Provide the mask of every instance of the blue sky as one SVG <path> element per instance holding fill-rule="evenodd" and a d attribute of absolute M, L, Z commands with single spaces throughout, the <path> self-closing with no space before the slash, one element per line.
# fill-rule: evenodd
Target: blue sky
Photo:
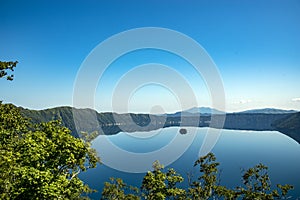
<path fill-rule="evenodd" d="M 1 99 L 5 102 L 11 102 L 17 105 L 29 108 L 40 109 L 64 105 L 72 105 L 73 90 L 75 79 L 82 63 L 91 51 L 100 43 L 113 35 L 130 29 L 144 27 L 162 27 L 178 31 L 192 38 L 203 46 L 214 61 L 222 78 L 226 97 L 226 107 L 228 111 L 236 111 L 257 108 L 272 107 L 286 109 L 295 109 L 300 110 L 300 36 L 300 1 L 259 0 L 243 1 L 182 1 L 177 0 L 163 1 L 143 1 L 139 0 L 119 1 L 114 0 L 108 1 L 26 1 L 0 0 L 0 22 L 1 26 L 0 37 L 0 60 L 6 61 L 13 60 L 19 60 L 15 73 L 15 79 L 12 83 L 0 79 L 0 87 Z M 164 52 L 153 50 L 146 50 L 139 52 L 134 52 L 124 56 L 113 63 L 103 76 L 95 93 L 95 108 L 100 111 L 110 111 L 113 90 L 122 76 L 138 65 L 155 62 L 167 65 L 175 70 L 186 79 L 194 92 L 198 102 L 196 106 L 211 106 L 210 96 L 202 77 L 197 75 L 190 65 L 182 59 Z M 178 100 L 170 88 L 167 88 L 155 84 L 144 86 L 133 92 L 131 99 L 127 99 L 129 110 L 136 112 L 148 112 L 157 105 L 167 112 L 171 112 L 179 110 Z"/>

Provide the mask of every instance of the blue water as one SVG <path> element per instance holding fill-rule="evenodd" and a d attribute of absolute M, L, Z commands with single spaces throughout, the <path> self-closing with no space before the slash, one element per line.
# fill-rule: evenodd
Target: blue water
<path fill-rule="evenodd" d="M 198 157 L 200 149 L 207 134 L 208 128 L 203 128 L 185 127 L 189 132 L 185 135 L 179 135 L 179 127 L 172 127 L 148 132 L 124 133 L 122 132 L 116 135 L 108 136 L 98 136 L 92 143 L 92 147 L 96 149 L 100 157 L 104 163 L 95 168 L 81 174 L 80 178 L 86 182 L 90 187 L 100 192 L 89 195 L 93 199 L 99 199 L 104 182 L 109 181 L 109 177 L 118 177 L 123 179 L 126 183 L 139 187 L 146 171 L 151 170 L 152 164 L 155 160 L 159 160 L 167 168 L 172 167 L 178 172 L 187 180 L 187 173 L 197 174 L 198 169 L 193 167 L 194 162 Z M 216 155 L 218 163 L 220 161 L 221 177 L 221 184 L 231 188 L 242 184 L 241 179 L 242 169 L 247 169 L 254 166 L 259 163 L 263 163 L 269 167 L 269 174 L 274 187 L 277 184 L 292 184 L 296 188 L 289 194 L 293 195 L 293 200 L 300 196 L 300 145 L 292 139 L 276 131 L 251 131 L 229 130 L 221 130 L 220 136 L 212 148 L 212 152 Z M 187 185 L 186 181 L 183 186 Z"/>

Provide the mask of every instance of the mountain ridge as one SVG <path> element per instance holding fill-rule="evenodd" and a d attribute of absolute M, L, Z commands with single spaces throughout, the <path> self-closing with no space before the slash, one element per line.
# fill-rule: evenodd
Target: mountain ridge
<path fill-rule="evenodd" d="M 115 134 L 122 131 L 125 132 L 146 131 L 173 126 L 181 126 L 214 127 L 211 123 L 212 117 L 213 116 L 215 121 L 222 121 L 222 116 L 226 116 L 223 128 L 225 129 L 248 130 L 255 130 L 259 131 L 270 130 L 276 130 L 291 137 L 300 143 L 300 121 L 297 117 L 294 120 L 288 119 L 296 113 L 278 113 L 274 114 L 266 113 L 247 113 L 243 112 L 235 113 L 217 114 L 213 115 L 206 113 L 207 114 L 196 113 L 178 112 L 174 114 L 161 115 L 126 113 L 121 114 L 108 112 L 101 113 L 89 108 L 75 108 L 68 106 L 59 106 L 61 107 L 49 108 L 42 110 L 32 110 L 20 107 L 19 108 L 22 115 L 30 119 L 35 123 L 43 122 L 60 119 L 62 121 L 62 125 L 70 129 L 75 137 L 80 137 L 82 131 L 90 133 L 97 132 L 95 135 L 104 134 L 108 135 Z M 296 124 L 292 130 L 291 130 L 283 125 L 288 122 L 289 126 Z"/>
<path fill-rule="evenodd" d="M 300 111 L 292 110 L 277 109 L 275 108 L 263 108 L 261 109 L 255 109 L 247 110 L 239 112 L 237 113 L 257 113 L 272 114 L 285 114 L 296 113 Z"/>

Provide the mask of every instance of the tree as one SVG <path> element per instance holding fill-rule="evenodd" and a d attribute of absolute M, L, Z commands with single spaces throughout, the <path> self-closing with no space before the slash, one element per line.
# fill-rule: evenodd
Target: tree
<path fill-rule="evenodd" d="M 254 167 L 249 169 L 244 173 L 243 178 L 242 176 L 243 180 L 244 187 L 238 187 L 236 188 L 236 192 L 241 198 L 246 200 L 259 199 L 285 199 L 287 194 L 289 190 L 293 189 L 293 186 L 289 185 L 288 184 L 284 185 L 277 184 L 277 189 L 271 190 L 271 183 L 270 178 L 267 171 L 268 167 L 262 164 L 259 164 Z"/>
<path fill-rule="evenodd" d="M 224 186 L 219 185 L 220 181 L 218 177 L 219 170 L 218 169 L 219 163 L 215 161 L 217 160 L 213 153 L 209 153 L 205 156 L 201 157 L 195 162 L 194 166 L 199 166 L 199 170 L 201 174 L 196 181 L 190 183 L 190 188 L 188 188 L 188 194 L 189 198 L 194 199 L 228 199 L 228 200 L 235 199 L 252 200 L 256 199 L 258 200 L 263 199 L 267 200 L 280 199 L 285 199 L 287 194 L 289 190 L 293 189 L 293 186 L 289 185 L 284 185 L 277 184 L 277 189 L 271 190 L 271 185 L 270 178 L 267 171 L 268 168 L 264 164 L 259 164 L 252 168 L 247 169 L 242 177 L 243 179 L 243 186 L 236 187 L 235 189 L 229 189 Z"/>
<path fill-rule="evenodd" d="M 218 193 L 217 178 L 218 171 L 217 167 L 220 163 L 215 162 L 216 158 L 213 153 L 210 153 L 205 156 L 201 157 L 195 162 L 194 167 L 199 165 L 200 167 L 199 171 L 203 174 L 202 175 L 198 177 L 198 179 L 194 181 L 188 181 L 190 182 L 190 186 L 188 189 L 188 194 L 189 198 L 194 199 L 204 199 L 202 200 L 208 199 Z"/>
<path fill-rule="evenodd" d="M 183 179 L 175 170 L 171 168 L 166 171 L 168 172 L 163 172 L 163 166 L 157 160 L 153 164 L 153 171 L 149 171 L 144 177 L 142 183 L 141 190 L 135 187 L 129 186 L 120 179 L 110 178 L 110 182 L 105 182 L 103 190 L 101 199 L 106 200 L 110 200 L 125 199 L 130 200 L 147 199 L 152 200 L 175 199 L 185 199 L 185 190 L 177 187 L 177 184 L 183 181 Z"/>
<path fill-rule="evenodd" d="M 1 104 L 0 105 L 0 195 L 0 199 L 81 199 L 83 193 L 92 191 L 78 177 L 79 172 L 95 167 L 98 160 L 95 151 L 91 149 L 89 144 L 78 138 L 71 136 L 70 130 L 62 126 L 60 121 L 53 121 L 34 125 L 28 120 L 23 118 L 16 107 L 10 104 Z"/>
<path fill-rule="evenodd" d="M 128 197 L 125 189 L 132 187 L 127 185 L 120 179 L 105 184 L 102 194 L 102 199 L 149 199 L 153 200 L 174 199 L 204 200 L 213 199 L 218 199 L 233 200 L 237 199 L 250 200 L 263 200 L 288 199 L 287 194 L 294 187 L 290 185 L 277 185 L 277 189 L 271 190 L 270 179 L 267 172 L 267 167 L 261 164 L 259 164 L 254 167 L 247 170 L 243 175 L 243 186 L 236 187 L 235 189 L 229 189 L 226 187 L 220 185 L 218 163 L 214 154 L 210 153 L 205 156 L 199 158 L 194 165 L 195 167 L 199 166 L 200 175 L 196 180 L 192 180 L 189 176 L 189 187 L 185 189 L 178 187 L 177 184 L 183 182 L 183 178 L 172 168 L 167 170 L 167 172 L 163 172 L 163 166 L 157 161 L 153 163 L 153 172 L 147 172 L 143 179 L 142 185 L 140 191 L 136 190 L 135 194 L 131 193 Z"/>
<path fill-rule="evenodd" d="M 13 61 L 15 62 L 11 61 L 7 62 L 0 61 L 0 78 L 6 77 L 8 81 L 9 80 L 12 81 L 14 76 L 15 75 L 8 75 L 7 71 L 14 71 L 14 69 L 18 63 L 18 61 Z"/>
<path fill-rule="evenodd" d="M 135 187 L 129 186 L 123 182 L 123 180 L 119 178 L 115 179 L 116 178 L 110 178 L 110 182 L 105 182 L 103 192 L 102 190 L 102 195 L 101 199 L 104 200 L 117 200 L 121 199 L 134 200 L 138 200 L 140 199 L 138 195 L 139 190 Z"/>
<path fill-rule="evenodd" d="M 161 165 L 157 160 L 153 164 L 153 169 L 154 169 L 151 173 L 150 171 L 144 176 L 141 188 L 142 192 L 142 196 L 146 199 L 153 200 L 160 200 L 172 198 L 175 199 L 185 199 L 185 190 L 183 189 L 178 188 L 176 185 L 184 180 L 175 170 L 171 168 L 166 171 L 168 172 L 164 172 L 162 171 L 164 167 L 165 166 Z"/>
<path fill-rule="evenodd" d="M 93 191 L 78 178 L 79 173 L 90 168 L 94 168 L 99 159 L 96 155 L 95 150 L 91 149 L 89 143 L 74 137 L 70 134 L 70 130 L 62 126 L 59 120 L 36 124 L 31 123 L 29 119 L 24 118 L 20 113 L 18 108 L 11 104 L 4 104 L 0 101 L 0 199 L 80 199 L 84 198 L 84 193 Z M 12 80 L 12 76 L 7 76 L 6 71 L 8 69 L 12 70 L 16 66 L 17 62 L 0 62 L 0 78 L 7 77 L 8 80 Z"/>

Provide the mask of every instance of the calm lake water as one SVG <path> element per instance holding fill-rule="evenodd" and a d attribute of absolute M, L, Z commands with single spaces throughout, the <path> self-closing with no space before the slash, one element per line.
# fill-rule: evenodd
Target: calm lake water
<path fill-rule="evenodd" d="M 86 182 L 90 187 L 100 192 L 89 195 L 93 199 L 99 199 L 105 181 L 109 181 L 109 177 L 118 177 L 123 179 L 126 183 L 139 187 L 146 171 L 151 170 L 152 164 L 155 160 L 159 160 L 167 168 L 172 167 L 178 172 L 187 180 L 187 173 L 197 174 L 198 168 L 193 167 L 194 162 L 198 157 L 200 149 L 207 134 L 208 128 L 202 128 L 186 127 L 188 133 L 184 135 L 179 134 L 179 127 L 172 127 L 148 132 L 126 133 L 122 132 L 116 135 L 108 136 L 99 136 L 92 142 L 92 146 L 96 149 L 99 155 L 103 160 L 104 164 L 81 174 L 80 178 Z M 286 136 L 276 131 L 251 131 L 229 130 L 221 130 L 220 136 L 212 150 L 220 163 L 221 177 L 221 184 L 230 187 L 241 185 L 241 179 L 242 169 L 247 169 L 254 166 L 259 163 L 263 163 L 269 167 L 269 174 L 274 187 L 277 183 L 284 184 L 292 184 L 296 188 L 289 194 L 293 195 L 293 200 L 300 196 L 300 146 L 297 142 Z M 187 186 L 186 181 L 181 186 Z"/>

